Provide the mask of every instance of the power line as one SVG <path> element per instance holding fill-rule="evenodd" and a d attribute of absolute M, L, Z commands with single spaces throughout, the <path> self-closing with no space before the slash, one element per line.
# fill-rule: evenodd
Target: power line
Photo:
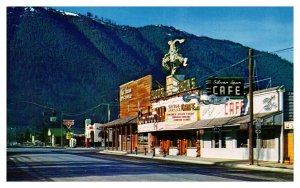
<path fill-rule="evenodd" d="M 267 53 L 273 54 L 284 53 L 288 52 L 293 51 L 293 47 L 290 47 L 282 49 L 269 52 Z M 253 56 L 254 57 L 266 56 L 269 54 L 264 53 L 260 53 Z"/>
<path fill-rule="evenodd" d="M 98 104 L 98 105 L 84 111 L 76 113 L 65 113 L 64 111 L 64 115 L 67 116 L 79 116 L 87 113 L 101 106 L 107 106 L 105 105 L 114 106 L 119 106 L 117 105 L 112 105 L 109 103 L 100 103 L 102 104 Z"/>
<path fill-rule="evenodd" d="M 101 103 L 93 107 L 81 112 L 75 113 L 64 112 L 64 115 L 67 116 L 79 116 L 87 113 L 103 105 L 117 106 L 119 105 L 115 105 L 113 104 L 118 102 L 110 102 L 108 103 Z M 10 103 L 7 105 L 12 105 L 20 103 L 23 103 L 32 104 L 45 109 L 49 109 L 53 111 L 57 111 L 62 112 L 62 110 L 58 110 L 58 108 L 55 108 L 40 104 L 35 102 L 29 101 L 18 101 L 16 102 Z"/>
<path fill-rule="evenodd" d="M 12 105 L 20 103 L 23 103 L 32 104 L 42 108 L 53 110 L 55 110 L 55 108 L 49 107 L 48 106 L 39 104 L 35 102 L 27 101 L 19 101 L 11 103 L 7 104 L 9 105 Z"/>
<path fill-rule="evenodd" d="M 231 68 L 237 65 L 242 63 L 247 60 L 248 60 L 248 56 L 247 58 L 241 60 L 236 63 L 233 64 L 227 67 L 224 67 L 224 68 L 214 72 L 212 74 L 201 77 L 200 80 L 201 80 L 207 77 L 212 77 L 214 75 L 218 74 L 218 73 L 230 68 Z"/>
<path fill-rule="evenodd" d="M 242 63 L 246 61 L 247 59 L 248 61 L 248 57 L 245 58 L 229 66 L 225 67 L 224 68 L 214 72 L 211 74 L 201 77 L 200 80 L 201 81 L 202 79 L 211 77 L 223 71 L 233 67 Z M 283 53 L 293 51 L 293 47 L 289 47 L 287 48 L 281 49 L 269 52 L 267 53 Z M 265 56 L 269 55 L 265 53 L 261 53 L 256 55 L 252 56 L 254 57 Z"/>

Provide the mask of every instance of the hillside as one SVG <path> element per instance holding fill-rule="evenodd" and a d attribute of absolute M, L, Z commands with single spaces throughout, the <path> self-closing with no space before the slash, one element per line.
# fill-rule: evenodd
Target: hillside
<path fill-rule="evenodd" d="M 54 126 L 59 126 L 59 122 L 51 124 L 48 119 L 52 110 L 19 101 L 29 101 L 48 106 L 55 109 L 58 115 L 61 111 L 74 114 L 85 111 L 101 103 L 110 104 L 112 119 L 117 118 L 118 108 L 117 104 L 118 94 L 118 86 L 124 83 L 149 74 L 153 74 L 153 80 L 164 82 L 165 75 L 162 70 L 161 59 L 168 50 L 167 40 L 183 38 L 187 41 L 179 46 L 181 54 L 188 58 L 188 67 L 178 70 L 178 74 L 184 74 L 188 77 L 196 77 L 198 86 L 204 86 L 205 79 L 222 69 L 240 61 L 248 56 L 248 47 L 230 41 L 213 39 L 202 36 L 201 37 L 181 31 L 169 26 L 156 26 L 152 25 L 138 28 L 114 24 L 86 16 L 60 12 L 53 9 L 40 8 L 8 7 L 7 12 L 7 114 L 8 127 L 22 127 L 40 130 L 41 127 Z M 287 90 L 293 90 L 293 64 L 275 55 L 258 51 L 254 51 L 255 57 L 258 79 L 272 78 L 272 86 L 285 85 Z M 82 126 L 85 118 L 92 118 L 93 122 L 107 122 L 107 104 L 78 116 L 70 116 L 65 118 L 74 119 L 78 129 L 82 130 Z M 217 74 L 224 76 L 244 76 L 247 83 L 248 68 L 246 62 Z"/>

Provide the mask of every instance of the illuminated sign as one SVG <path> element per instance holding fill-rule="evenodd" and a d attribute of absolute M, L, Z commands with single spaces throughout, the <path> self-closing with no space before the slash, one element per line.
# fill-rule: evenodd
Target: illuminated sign
<path fill-rule="evenodd" d="M 183 92 L 196 88 L 196 85 L 195 78 L 191 78 L 186 80 L 185 80 L 181 82 L 179 82 L 179 93 Z"/>
<path fill-rule="evenodd" d="M 159 89 L 151 91 L 151 99 L 156 99 L 160 98 L 165 97 L 165 90 L 166 89 L 162 88 L 160 89 Z"/>
<path fill-rule="evenodd" d="M 152 90 L 151 93 L 151 97 L 152 101 L 154 99 L 164 98 L 163 97 L 172 95 L 185 92 L 196 88 L 196 83 L 195 78 L 191 78 L 180 82 L 173 77 L 172 76 L 168 76 L 170 77 L 167 77 L 166 84 L 167 86 L 165 91 L 165 88 L 161 88 L 156 90 Z"/>
<path fill-rule="evenodd" d="M 219 77 L 215 78 L 211 78 L 206 80 L 206 87 L 207 93 L 208 95 L 225 96 L 243 96 L 244 94 L 243 87 L 244 89 L 244 83 L 243 78 L 235 77 Z"/>

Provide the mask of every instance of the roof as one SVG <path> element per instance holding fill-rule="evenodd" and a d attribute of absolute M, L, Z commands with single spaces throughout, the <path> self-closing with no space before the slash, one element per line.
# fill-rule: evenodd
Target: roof
<path fill-rule="evenodd" d="M 205 128 L 211 128 L 220 126 L 224 127 L 235 126 L 246 123 L 250 122 L 250 115 L 246 115 L 242 116 L 238 116 L 222 118 L 209 119 L 197 121 L 192 123 L 183 125 L 175 129 L 177 130 L 198 129 Z M 279 111 L 277 112 L 264 113 L 254 114 L 254 120 L 260 119 L 264 119 L 272 116 L 281 114 L 283 112 Z"/>
<path fill-rule="evenodd" d="M 136 121 L 137 116 L 128 116 L 126 117 L 117 119 L 110 122 L 106 124 L 104 124 L 101 126 L 99 127 L 110 127 L 122 125 L 135 124 L 137 124 L 137 119 Z"/>

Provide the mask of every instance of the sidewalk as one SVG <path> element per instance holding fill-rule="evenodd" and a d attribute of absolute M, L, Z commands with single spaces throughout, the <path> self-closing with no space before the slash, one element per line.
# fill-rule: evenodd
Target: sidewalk
<path fill-rule="evenodd" d="M 164 155 L 156 154 L 153 158 L 151 154 L 144 155 L 144 153 L 138 153 L 137 155 L 134 153 L 131 154 L 124 151 L 111 151 L 106 150 L 98 152 L 102 154 L 122 155 L 132 157 L 146 158 L 156 160 L 160 160 L 173 161 L 190 163 L 197 164 L 220 166 L 232 168 L 236 168 L 250 170 L 264 171 L 273 172 L 277 172 L 288 173 L 293 174 L 294 169 L 293 165 L 279 163 L 275 162 L 265 161 L 258 161 L 260 162 L 254 161 L 254 165 L 249 165 L 249 161 L 247 160 L 235 160 L 229 159 L 207 158 L 194 157 L 180 156 L 172 156 L 168 155 L 165 157 L 162 156 Z"/>

